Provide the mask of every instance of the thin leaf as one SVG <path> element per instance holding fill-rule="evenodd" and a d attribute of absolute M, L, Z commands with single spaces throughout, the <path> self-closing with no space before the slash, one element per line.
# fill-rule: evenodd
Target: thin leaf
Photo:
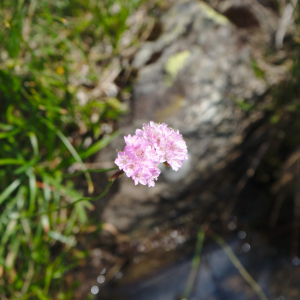
<path fill-rule="evenodd" d="M 34 153 L 34 156 L 38 156 L 39 154 L 39 150 L 37 137 L 36 137 L 35 133 L 31 132 L 28 133 L 30 140 Z"/>
<path fill-rule="evenodd" d="M 87 216 L 86 210 L 84 208 L 82 204 L 85 202 L 80 202 L 75 205 L 75 209 L 77 213 L 77 215 L 79 219 L 82 224 L 86 223 L 87 219 L 88 219 Z"/>
<path fill-rule="evenodd" d="M 47 201 L 45 202 L 50 202 L 51 198 L 51 190 L 50 186 L 46 183 L 44 181 L 44 189 L 43 187 L 44 195 L 44 199 Z"/>
<path fill-rule="evenodd" d="M 37 188 L 36 177 L 32 170 L 31 170 L 27 172 L 27 175 L 29 179 L 30 197 L 29 207 L 29 211 L 32 212 L 34 211 L 36 195 L 37 195 Z"/>
<path fill-rule="evenodd" d="M 53 231 L 49 231 L 48 235 L 52 238 L 66 244 L 70 246 L 75 246 L 76 242 L 74 238 L 74 237 L 71 236 L 71 237 L 66 236 L 61 234 L 61 233 Z"/>
<path fill-rule="evenodd" d="M 18 221 L 16 220 L 10 220 L 5 230 L 4 235 L 2 232 L 0 247 L 0 257 L 2 258 L 4 252 L 6 247 L 7 241 L 8 241 L 10 236 L 15 234 L 15 226 L 16 226 Z"/>
<path fill-rule="evenodd" d="M 253 289 L 261 300 L 268 300 L 268 299 L 263 291 L 259 285 L 252 277 L 244 267 L 231 249 L 228 245 L 224 240 L 223 238 L 222 238 L 211 230 L 208 230 L 207 233 L 214 241 L 220 245 L 232 263 L 237 269 L 241 275 L 249 284 Z"/>
<path fill-rule="evenodd" d="M 0 204 L 4 203 L 2 202 L 5 201 L 10 195 L 10 194 L 14 192 L 19 185 L 20 185 L 21 181 L 20 179 L 17 179 L 9 185 L 0 195 Z"/>
<path fill-rule="evenodd" d="M 66 196 L 68 196 L 74 199 L 77 199 L 82 197 L 82 195 L 75 190 L 73 189 L 68 188 L 64 185 L 61 184 L 54 179 L 50 177 L 46 177 L 48 178 L 44 178 L 44 182 L 48 181 L 47 182 L 47 184 L 51 185 L 55 187 L 55 191 L 58 191 L 61 195 Z"/>
<path fill-rule="evenodd" d="M 5 131 L 9 131 L 13 129 L 13 126 L 8 124 L 2 123 L 0 123 L 0 129 Z"/>
<path fill-rule="evenodd" d="M 41 221 L 43 228 L 44 232 L 47 232 L 45 233 L 49 232 L 50 228 L 50 221 L 48 215 L 42 215 L 41 217 Z"/>
<path fill-rule="evenodd" d="M 70 207 L 82 201 L 95 201 L 105 196 L 110 188 L 114 181 L 110 181 L 103 192 L 98 196 L 96 197 L 84 197 L 80 198 L 73 202 L 66 205 L 57 207 L 53 209 L 47 210 L 32 214 L 21 215 L 19 218 L 34 218 L 41 215 L 51 213 L 55 211 L 58 211 L 62 209 Z"/>
<path fill-rule="evenodd" d="M 62 132 L 55 128 L 53 124 L 51 124 L 48 120 L 44 119 L 40 120 L 50 129 L 56 133 L 56 134 L 61 140 L 65 145 L 72 155 L 77 162 L 81 164 L 88 184 L 88 189 L 89 193 L 92 193 L 94 191 L 94 187 L 90 175 L 86 170 L 87 169 L 83 163 L 82 159 L 81 158 L 75 149 L 67 138 L 67 137 L 64 136 Z"/>
<path fill-rule="evenodd" d="M 112 167 L 114 168 L 102 169 L 87 169 L 86 171 L 90 172 L 91 173 L 98 173 L 107 172 L 118 169 L 120 168 L 116 167 Z M 71 174 L 63 174 L 64 178 L 68 178 L 73 177 L 80 175 L 84 173 L 83 171 L 79 171 Z"/>
<path fill-rule="evenodd" d="M 43 300 L 50 300 L 50 298 L 46 295 L 44 291 L 36 285 L 31 286 L 30 288 L 35 294 L 38 298 L 38 299 Z"/>
<path fill-rule="evenodd" d="M 53 263 L 47 266 L 47 268 L 45 274 L 45 284 L 44 289 L 45 293 L 48 293 L 51 282 L 53 277 L 53 273 L 56 263 L 56 262 Z"/>
<path fill-rule="evenodd" d="M 11 131 L 5 132 L 0 132 L 0 139 L 8 138 L 13 136 L 17 134 L 21 131 L 19 128 L 17 128 Z"/>
<path fill-rule="evenodd" d="M 0 165 L 19 165 L 24 163 L 24 161 L 20 159 L 10 158 L 6 158 L 4 159 L 0 159 Z"/>
<path fill-rule="evenodd" d="M 196 277 L 199 270 L 200 261 L 201 257 L 201 253 L 205 236 L 204 230 L 201 227 L 198 232 L 197 241 L 194 256 L 192 261 L 192 265 L 190 273 L 188 278 L 186 284 L 182 297 L 182 299 L 189 299 L 194 285 L 195 283 Z"/>
<path fill-rule="evenodd" d="M 34 262 L 32 258 L 29 262 L 29 264 L 28 271 L 27 271 L 25 279 L 21 292 L 23 295 L 25 294 L 30 286 L 32 279 L 34 275 Z"/>
<path fill-rule="evenodd" d="M 117 131 L 112 134 L 112 135 L 104 137 L 104 138 L 100 140 L 95 143 L 85 151 L 81 153 L 80 152 L 80 157 L 83 159 L 88 157 L 104 148 L 105 147 L 113 140 L 119 135 L 120 135 L 121 131 Z"/>
<path fill-rule="evenodd" d="M 35 158 L 34 158 L 25 164 L 24 161 L 22 166 L 14 170 L 13 174 L 16 175 L 18 175 L 24 172 L 28 171 L 28 169 L 36 165 L 39 160 L 39 158 L 37 157 Z"/>

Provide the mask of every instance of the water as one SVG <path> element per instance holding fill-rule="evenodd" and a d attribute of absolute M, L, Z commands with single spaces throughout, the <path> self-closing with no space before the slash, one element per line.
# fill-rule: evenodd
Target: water
<path fill-rule="evenodd" d="M 296 263 L 296 259 L 291 259 L 278 253 L 277 247 L 268 246 L 263 243 L 264 237 L 256 233 L 243 232 L 240 231 L 227 238 L 227 243 L 237 256 L 239 260 L 260 286 L 270 300 L 293 300 L 300 299 L 300 266 Z M 211 240 L 207 239 L 202 252 L 200 266 L 190 295 L 189 300 L 255 300 L 259 298 L 253 289 L 239 273 L 221 247 Z M 154 272 L 149 268 L 149 275 L 129 283 L 123 283 L 121 279 L 115 279 L 103 289 L 100 290 L 96 299 L 101 300 L 177 300 L 182 299 L 182 295 L 191 270 L 192 259 L 192 255 L 185 257 L 180 257 L 173 263 Z M 127 267 L 130 272 L 135 272 L 134 268 L 145 268 L 145 265 L 140 266 L 134 262 Z M 151 253 L 146 259 L 151 260 Z M 129 273 L 126 277 L 130 277 Z"/>

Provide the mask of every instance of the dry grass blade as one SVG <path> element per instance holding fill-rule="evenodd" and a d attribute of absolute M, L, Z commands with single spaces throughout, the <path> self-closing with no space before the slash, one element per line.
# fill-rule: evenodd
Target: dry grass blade
<path fill-rule="evenodd" d="M 226 242 L 218 235 L 213 232 L 209 229 L 205 233 L 213 239 L 213 240 L 219 244 L 227 255 L 230 260 L 237 269 L 241 275 L 249 284 L 253 289 L 261 300 L 268 300 L 268 299 L 265 294 L 261 288 L 258 284 L 247 271 L 233 252 Z"/>
<path fill-rule="evenodd" d="M 284 38 L 289 25 L 291 25 L 293 21 L 293 14 L 295 9 L 297 5 L 298 0 L 291 0 L 291 3 L 288 3 L 284 9 L 280 22 L 279 27 L 276 33 L 275 42 L 275 46 L 278 50 L 279 49 L 282 47 Z"/>
<path fill-rule="evenodd" d="M 22 32 L 23 39 L 26 41 L 27 41 L 29 36 L 31 23 L 32 22 L 32 18 L 34 14 L 35 8 L 36 10 L 37 0 L 32 0 L 30 3 L 29 7 L 28 12 L 27 18 L 25 20 Z"/>
<path fill-rule="evenodd" d="M 30 287 L 31 282 L 34 275 L 34 262 L 35 261 L 31 260 L 30 259 L 29 264 L 28 272 L 27 272 L 25 281 L 21 291 L 22 296 L 23 295 L 27 292 L 29 287 Z"/>

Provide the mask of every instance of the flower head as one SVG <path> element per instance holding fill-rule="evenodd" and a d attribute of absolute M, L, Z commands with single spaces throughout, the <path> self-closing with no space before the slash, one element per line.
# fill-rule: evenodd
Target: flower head
<path fill-rule="evenodd" d="M 137 128 L 136 133 L 134 136 L 129 135 L 124 137 L 126 145 L 123 152 L 118 152 L 118 156 L 115 161 L 116 165 L 125 172 L 127 176 L 132 178 L 137 186 L 138 182 L 144 185 L 148 184 L 149 187 L 155 186 L 154 180 L 156 180 L 161 172 L 157 164 L 167 162 L 176 172 L 182 165 L 182 162 L 188 159 L 187 148 L 186 144 L 178 130 L 176 131 L 170 128 L 165 123 L 157 124 L 152 121 L 148 124 L 144 124 L 142 130 Z"/>

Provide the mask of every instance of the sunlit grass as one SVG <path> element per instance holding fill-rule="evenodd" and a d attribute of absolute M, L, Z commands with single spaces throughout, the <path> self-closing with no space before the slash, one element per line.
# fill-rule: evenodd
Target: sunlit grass
<path fill-rule="evenodd" d="M 126 27 L 126 20 L 129 15 L 139 4 L 139 0 L 118 1 L 48 0 L 9 0 L 0 2 L 0 119 L 0 299 L 71 299 L 72 292 L 79 283 L 75 283 L 65 288 L 62 280 L 65 272 L 77 264 L 79 259 L 71 250 L 76 244 L 76 232 L 72 229 L 88 222 L 86 208 L 91 209 L 92 205 L 87 201 L 78 201 L 73 205 L 70 204 L 84 196 L 78 191 L 66 172 L 67 168 L 75 162 L 82 166 L 80 170 L 84 174 L 88 192 L 93 193 L 93 185 L 89 170 L 85 168 L 83 161 L 107 145 L 118 133 L 107 135 L 101 128 L 101 124 L 115 121 L 124 111 L 124 106 L 116 99 L 110 100 L 104 96 L 90 97 L 86 103 L 81 103 L 76 96 L 82 86 L 96 86 L 105 67 L 99 68 L 96 63 L 103 58 L 111 58 L 118 53 L 120 39 Z M 86 146 L 85 141 L 89 137 L 93 142 Z M 91 119 L 92 114 L 96 115 L 96 120 Z"/>

